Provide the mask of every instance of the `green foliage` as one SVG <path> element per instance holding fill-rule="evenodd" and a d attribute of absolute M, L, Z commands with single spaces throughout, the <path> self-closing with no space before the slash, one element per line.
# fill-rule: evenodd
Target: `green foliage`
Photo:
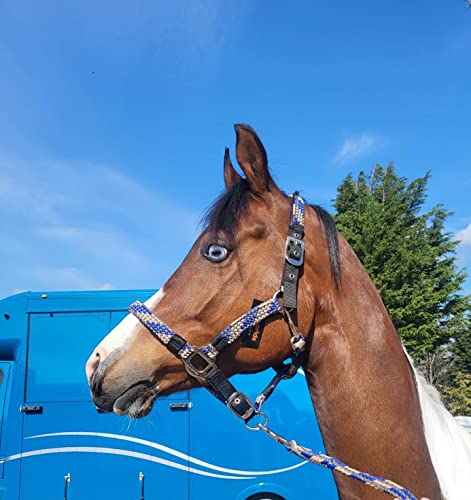
<path fill-rule="evenodd" d="M 456 247 L 459 242 L 453 240 L 451 234 L 445 231 L 445 222 L 451 213 L 439 204 L 423 213 L 429 174 L 409 182 L 396 174 L 392 164 L 384 168 L 377 164 L 370 175 L 361 172 L 355 180 L 350 174 L 340 185 L 334 204 L 337 213 L 335 217 L 338 229 L 346 237 L 376 285 L 394 324 L 405 346 L 416 361 L 422 364 L 439 352 L 447 352 L 450 359 L 447 363 L 457 373 L 471 373 L 471 346 L 470 321 L 466 314 L 469 309 L 469 299 L 460 293 L 466 274 L 456 266 Z M 449 390 L 460 391 L 469 381 L 449 372 Z M 450 393 L 448 401 L 456 401 L 456 392 Z"/>
<path fill-rule="evenodd" d="M 440 386 L 444 400 L 451 413 L 457 415 L 471 415 L 471 374 L 458 371 L 454 373 L 454 378 L 452 384 L 445 386 Z"/>
<path fill-rule="evenodd" d="M 459 335 L 455 336 L 454 342 L 451 347 L 454 363 L 456 370 L 466 374 L 471 374 L 471 321 L 468 315 L 465 319 L 464 324 Z"/>

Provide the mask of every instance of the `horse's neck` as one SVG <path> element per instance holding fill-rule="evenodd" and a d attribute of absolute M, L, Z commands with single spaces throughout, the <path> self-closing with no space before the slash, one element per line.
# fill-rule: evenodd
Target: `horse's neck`
<path fill-rule="evenodd" d="M 424 435 L 419 401 L 413 375 L 396 333 L 378 294 L 363 268 L 346 242 L 341 240 L 342 281 L 338 291 L 332 293 L 331 300 L 316 309 L 315 327 L 309 354 L 305 367 L 309 388 L 327 451 L 348 464 L 363 471 L 387 477 L 410 488 L 418 495 L 426 495 L 433 499 L 440 498 L 439 487 L 430 459 Z M 341 498 L 376 498 L 376 493 L 361 486 L 354 485 L 350 479 L 336 478 Z"/>

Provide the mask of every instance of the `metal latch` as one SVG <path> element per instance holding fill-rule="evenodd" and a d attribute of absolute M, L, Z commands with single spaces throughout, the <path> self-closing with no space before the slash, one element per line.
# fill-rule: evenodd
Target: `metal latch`
<path fill-rule="evenodd" d="M 69 472 L 68 474 L 64 476 L 64 500 L 68 500 L 68 494 L 69 486 L 71 479 L 71 475 Z"/>
<path fill-rule="evenodd" d="M 28 414 L 41 414 L 43 411 L 43 406 L 35 406 L 27 405 L 24 405 L 20 406 L 20 412 L 22 412 Z"/>
<path fill-rule="evenodd" d="M 143 471 L 139 472 L 139 480 L 141 487 L 141 489 L 140 500 L 145 500 L 145 476 L 143 472 L 141 472 Z"/>
<path fill-rule="evenodd" d="M 183 403 L 170 403 L 169 406 L 170 410 L 173 411 L 185 411 L 191 408 L 192 407 L 192 403 L 190 402 L 187 402 Z"/>

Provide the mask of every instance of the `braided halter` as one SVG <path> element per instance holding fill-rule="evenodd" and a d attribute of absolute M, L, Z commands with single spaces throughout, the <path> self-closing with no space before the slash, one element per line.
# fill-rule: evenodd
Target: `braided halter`
<path fill-rule="evenodd" d="M 130 313 L 137 317 L 172 354 L 181 359 L 189 376 L 206 381 L 208 390 L 221 401 L 237 416 L 247 423 L 252 417 L 260 412 L 262 404 L 272 393 L 280 381 L 294 376 L 302 362 L 305 344 L 305 338 L 296 329 L 290 313 L 297 307 L 297 291 L 300 269 L 304 262 L 304 244 L 302 240 L 304 229 L 305 202 L 298 194 L 294 193 L 291 198 L 291 218 L 285 252 L 285 265 L 281 287 L 272 298 L 254 307 L 230 324 L 212 339 L 206 346 L 199 348 L 190 344 L 158 318 L 141 302 L 134 302 L 129 308 Z M 276 375 L 253 403 L 244 393 L 237 391 L 224 373 L 216 364 L 216 358 L 225 348 L 239 339 L 243 334 L 269 317 L 279 313 L 283 314 L 287 321 L 291 335 L 291 342 L 293 350 L 291 363 L 279 365 L 276 369 Z M 283 295 L 283 306 L 279 300 L 279 295 Z"/>
<path fill-rule="evenodd" d="M 416 500 L 415 496 L 405 488 L 390 480 L 362 472 L 352 468 L 337 459 L 301 446 L 294 441 L 289 441 L 267 427 L 268 417 L 261 409 L 264 402 L 273 392 L 281 380 L 293 378 L 304 359 L 305 340 L 302 334 L 297 332 L 291 314 L 297 306 L 297 292 L 300 270 L 304 263 L 304 244 L 302 240 L 304 232 L 305 202 L 298 194 L 294 193 L 291 197 L 292 201 L 291 217 L 285 250 L 285 263 L 281 286 L 272 299 L 266 301 L 253 308 L 230 324 L 218 334 L 206 346 L 199 348 L 191 345 L 152 313 L 145 305 L 137 301 L 129 307 L 129 311 L 140 320 L 171 353 L 182 360 L 189 375 L 207 382 L 207 389 L 228 407 L 231 412 L 244 421 L 247 428 L 254 431 L 261 430 L 292 453 L 305 460 L 338 472 L 396 498 L 404 500 Z M 253 403 L 246 395 L 235 388 L 215 362 L 220 352 L 240 338 L 244 333 L 268 317 L 280 313 L 285 318 L 289 327 L 293 351 L 290 363 L 282 364 L 275 368 L 276 374 L 267 386 Z M 254 417 L 260 415 L 264 418 L 264 422 L 252 427 L 247 424 Z M 278 299 L 282 294 L 283 304 Z"/>

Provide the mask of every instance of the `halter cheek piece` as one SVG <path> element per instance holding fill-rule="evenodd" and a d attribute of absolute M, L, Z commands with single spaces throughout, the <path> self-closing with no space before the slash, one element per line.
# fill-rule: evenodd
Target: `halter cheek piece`
<path fill-rule="evenodd" d="M 292 202 L 291 220 L 285 250 L 285 265 L 283 273 L 281 287 L 271 299 L 256 306 L 230 324 L 225 329 L 215 336 L 211 342 L 201 348 L 190 345 L 185 339 L 173 331 L 150 311 L 145 305 L 135 301 L 129 308 L 130 313 L 137 317 L 142 324 L 147 327 L 166 348 L 183 362 L 187 372 L 192 377 L 206 381 L 208 390 L 221 401 L 238 417 L 247 422 L 255 415 L 261 413 L 261 406 L 272 393 L 280 381 L 291 378 L 295 375 L 303 360 L 305 344 L 305 338 L 296 329 L 291 314 L 297 306 L 297 291 L 300 271 L 304 262 L 304 244 L 302 240 L 304 232 L 305 202 L 296 192 L 291 196 Z M 254 403 L 243 393 L 237 390 L 216 363 L 217 356 L 227 347 L 233 343 L 254 326 L 271 316 L 278 313 L 282 314 L 288 323 L 293 351 L 290 362 L 276 367 L 276 374 Z M 281 294 L 283 298 L 283 306 L 279 300 Z"/>

